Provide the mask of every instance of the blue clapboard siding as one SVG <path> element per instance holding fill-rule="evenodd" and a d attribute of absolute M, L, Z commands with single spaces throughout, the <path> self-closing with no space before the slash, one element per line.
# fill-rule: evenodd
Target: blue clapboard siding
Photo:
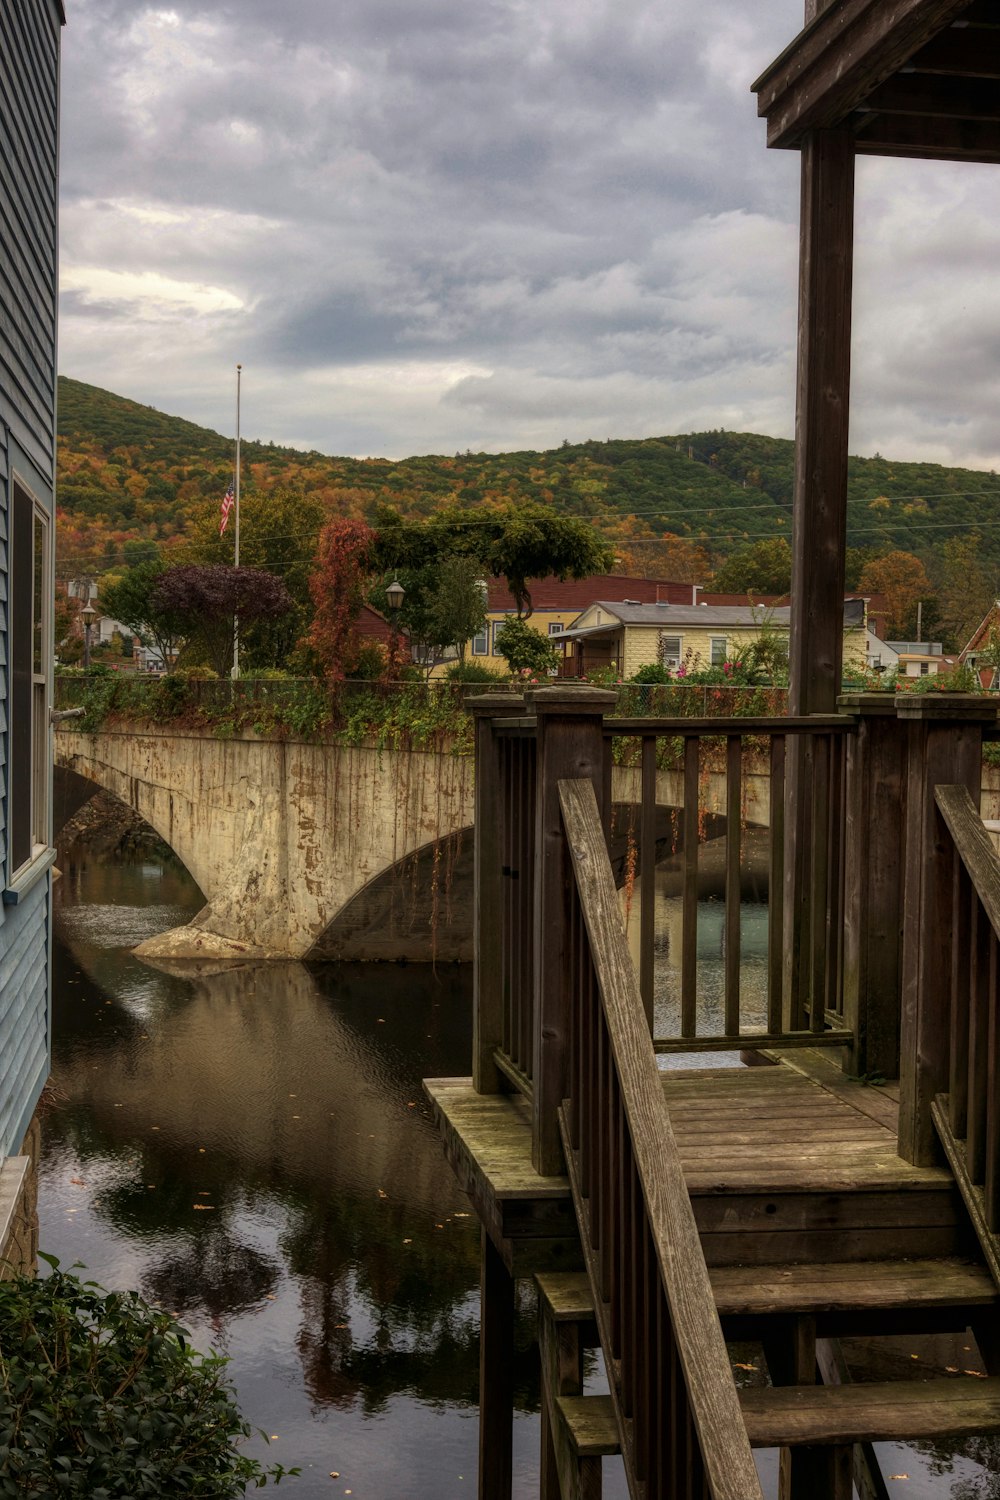
<path fill-rule="evenodd" d="M 51 880 L 47 873 L 36 882 L 17 906 L 5 908 L 0 933 L 0 1143 L 0 1156 L 17 1153 L 49 1070 L 50 1056 L 48 993 L 49 981 L 48 918 Z"/>
<path fill-rule="evenodd" d="M 51 488 L 53 475 L 55 402 L 57 181 L 56 158 L 60 7 L 51 0 L 6 0 L 0 7 L 0 245 L 4 246 L 0 268 L 0 421 Z"/>
<path fill-rule="evenodd" d="M 8 723 L 8 539 L 12 481 L 16 474 L 38 502 L 54 513 L 57 245 L 57 160 L 60 27 L 64 17 L 59 0 L 0 0 L 0 874 L 6 887 L 9 796 L 18 794 L 8 783 L 9 746 Z M 49 1069 L 50 918 L 51 876 L 46 872 L 20 894 L 17 904 L 0 906 L 0 1156 L 18 1151 Z"/>

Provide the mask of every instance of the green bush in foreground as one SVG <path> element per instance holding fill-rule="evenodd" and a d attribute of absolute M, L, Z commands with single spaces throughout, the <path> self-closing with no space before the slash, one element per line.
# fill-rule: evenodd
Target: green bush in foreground
<path fill-rule="evenodd" d="M 144 1496 L 196 1496 L 208 1500 L 227 1500 L 295 1471 L 277 1465 L 267 1469 L 238 1451 L 236 1444 L 253 1431 L 240 1414 L 231 1387 L 224 1378 L 225 1359 L 192 1351 L 182 1327 L 168 1314 L 150 1307 L 134 1292 L 110 1292 L 59 1269 L 57 1260 L 45 1256 L 53 1271 L 46 1277 L 17 1276 L 0 1284 L 0 1497 L 77 1497 L 81 1500 L 124 1500 Z"/>

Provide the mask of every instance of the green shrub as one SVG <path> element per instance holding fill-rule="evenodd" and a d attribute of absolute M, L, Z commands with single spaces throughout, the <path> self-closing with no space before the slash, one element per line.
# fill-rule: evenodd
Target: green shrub
<path fill-rule="evenodd" d="M 293 1472 L 277 1465 L 267 1469 L 238 1450 L 238 1443 L 253 1432 L 237 1408 L 233 1391 L 224 1377 L 225 1359 L 192 1351 L 185 1330 L 167 1313 L 153 1309 L 134 1292 L 110 1292 L 59 1269 L 57 1260 L 45 1256 L 53 1271 L 45 1277 L 17 1276 L 0 1284 L 0 1497 L 33 1497 L 37 1500 L 131 1500 L 135 1497 L 194 1496 L 209 1500 L 227 1500 Z"/>
<path fill-rule="evenodd" d="M 506 684 L 509 680 L 509 675 L 505 672 L 499 672 L 482 663 L 475 661 L 457 662 L 448 667 L 445 674 L 446 679 L 451 682 L 468 683 L 483 683 L 488 684 L 501 683 Z"/>
<path fill-rule="evenodd" d="M 673 678 L 669 669 L 664 665 L 656 663 L 648 663 L 639 669 L 630 680 L 631 682 L 644 685 L 659 684 L 666 684 L 672 682 Z"/>

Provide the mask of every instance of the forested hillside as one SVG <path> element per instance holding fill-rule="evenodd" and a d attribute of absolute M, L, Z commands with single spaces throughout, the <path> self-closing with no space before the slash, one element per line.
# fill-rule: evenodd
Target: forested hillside
<path fill-rule="evenodd" d="M 713 431 L 636 440 L 591 441 L 542 452 L 432 454 L 399 461 L 343 458 L 244 440 L 243 479 L 245 493 L 293 505 L 296 492 L 309 495 L 309 509 L 370 517 L 380 502 L 390 504 L 409 516 L 425 516 L 444 504 L 492 505 L 522 498 L 540 500 L 592 522 L 615 546 L 622 570 L 703 581 L 727 559 L 763 539 L 789 538 L 793 464 L 791 442 L 752 434 Z M 232 471 L 231 439 L 80 382 L 62 378 L 59 383 L 59 503 L 58 572 L 62 578 L 106 572 L 155 553 L 180 562 L 198 536 L 203 544 Z M 976 594 L 966 613 L 1000 586 L 1000 479 L 994 473 L 875 458 L 850 460 L 849 538 L 856 575 L 865 561 L 899 549 L 920 558 L 936 590 Z M 966 623 L 955 616 L 949 628 L 958 636 Z M 966 572 L 973 563 L 979 573 L 971 590 Z"/>

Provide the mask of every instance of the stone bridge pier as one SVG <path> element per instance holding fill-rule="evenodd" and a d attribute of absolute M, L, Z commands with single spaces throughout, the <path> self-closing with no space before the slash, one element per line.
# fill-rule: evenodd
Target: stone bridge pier
<path fill-rule="evenodd" d="M 63 768 L 96 783 L 136 810 L 178 855 L 204 894 L 206 904 L 191 924 L 147 941 L 136 951 L 147 957 L 219 958 L 470 959 L 473 758 L 439 753 L 268 740 L 247 736 L 222 740 L 206 734 L 130 726 L 88 733 L 62 726 L 56 736 L 56 778 Z"/>

